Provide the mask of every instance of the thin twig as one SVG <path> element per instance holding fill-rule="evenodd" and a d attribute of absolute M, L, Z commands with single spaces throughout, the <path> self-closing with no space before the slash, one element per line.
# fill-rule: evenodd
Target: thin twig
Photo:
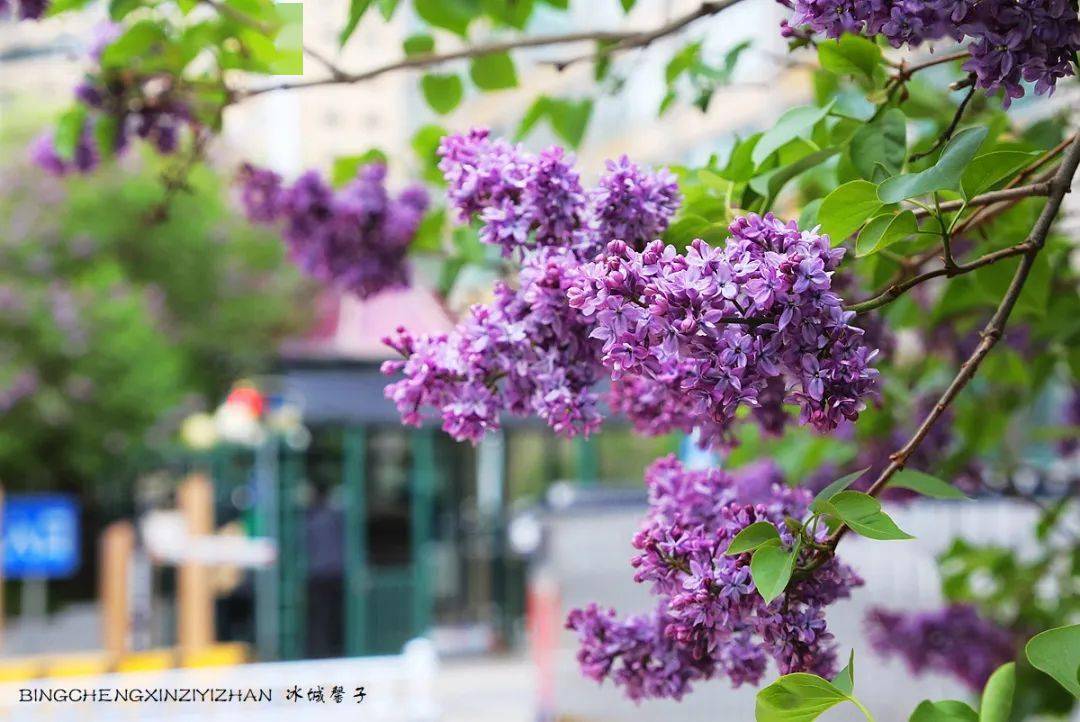
<path fill-rule="evenodd" d="M 924 151 L 912 154 L 908 159 L 909 163 L 913 163 L 920 159 L 928 156 L 940 148 L 951 139 L 962 118 L 967 107 L 975 93 L 976 89 L 975 85 L 971 84 L 967 93 L 958 106 L 949 125 L 945 130 L 937 139 L 931 147 Z"/>
<path fill-rule="evenodd" d="M 903 469 L 908 459 L 918 447 L 948 407 L 973 377 L 982 361 L 1002 336 L 1006 324 L 1030 273 L 1037 255 L 1044 245 L 1080 163 L 1080 137 L 1076 137 L 1051 182 L 1052 186 L 1047 202 L 1024 243 L 1019 245 L 1025 247 L 1021 261 L 1006 292 L 993 315 L 982 330 L 980 343 L 962 365 L 956 376 L 906 444 L 890 456 L 890 463 L 879 475 L 867 491 L 870 496 L 878 496 L 896 473 Z M 830 548 L 834 550 L 849 528 L 843 523 L 830 537 Z"/>
<path fill-rule="evenodd" d="M 388 73 L 400 70 L 426 69 L 457 60 L 473 58 L 521 49 L 600 41 L 611 46 L 604 49 L 604 54 L 647 46 L 663 37 L 677 33 L 698 19 L 715 15 L 743 0 L 716 0 L 701 3 L 696 9 L 678 17 L 650 31 L 587 31 L 556 35 L 533 36 L 473 46 L 446 53 L 431 53 L 412 55 L 363 72 L 347 72 L 342 70 L 328 77 L 290 83 L 275 84 L 259 88 L 236 91 L 235 98 L 242 99 L 280 90 L 293 90 L 337 84 L 354 84 L 369 81 Z M 203 0 L 213 2 L 218 0 Z"/>

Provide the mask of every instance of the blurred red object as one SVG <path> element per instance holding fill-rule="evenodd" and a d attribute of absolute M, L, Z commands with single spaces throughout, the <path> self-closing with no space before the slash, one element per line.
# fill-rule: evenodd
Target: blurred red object
<path fill-rule="evenodd" d="M 226 404 L 237 404 L 245 407 L 257 418 L 263 415 L 265 408 L 265 399 L 258 389 L 249 385 L 241 385 L 234 388 L 229 394 L 226 400 Z"/>

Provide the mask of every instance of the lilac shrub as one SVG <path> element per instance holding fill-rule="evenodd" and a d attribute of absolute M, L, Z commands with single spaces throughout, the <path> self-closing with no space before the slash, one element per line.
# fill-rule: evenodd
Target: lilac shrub
<path fill-rule="evenodd" d="M 873 390 L 876 372 L 870 365 L 876 353 L 862 342 L 863 331 L 850 323 L 855 313 L 843 310 L 840 297 L 831 290 L 831 277 L 845 250 L 832 247 L 828 238 L 767 215 L 750 214 L 731 223 L 731 238 L 719 249 L 695 239 L 684 255 L 656 240 L 639 252 L 619 240 L 608 244 L 606 256 L 585 267 L 570 294 L 570 304 L 596 323 L 591 335 L 603 341 L 602 360 L 615 379 L 628 375 L 651 379 L 680 396 L 664 413 L 673 419 L 672 428 L 684 428 L 691 418 L 707 443 L 724 443 L 740 406 L 758 407 L 766 417 L 782 415 L 784 402 L 800 405 L 801 421 L 827 433 L 844 420 L 855 420 Z M 774 431 L 780 422 L 771 417 L 766 422 Z"/>
<path fill-rule="evenodd" d="M 848 32 L 871 36 L 882 35 L 895 47 L 945 39 L 959 42 L 969 38 L 970 58 L 963 67 L 976 75 L 977 85 L 989 91 L 1004 90 L 1004 105 L 1024 95 L 1023 82 L 1033 83 L 1036 94 L 1051 93 L 1059 79 L 1074 74 L 1070 63 L 1080 47 L 1080 24 L 1075 7 L 1067 0 L 887 0 L 871 2 L 856 0 L 779 0 L 795 10 L 791 23 L 834 38 Z"/>
<path fill-rule="evenodd" d="M 826 607 L 863 583 L 856 573 L 834 557 L 807 578 L 797 579 L 771 603 L 765 603 L 750 577 L 750 553 L 729 556 L 724 553 L 734 536 L 754 522 L 767 521 L 775 526 L 784 544 L 790 547 L 794 540 L 783 518 L 803 516 L 811 499 L 809 492 L 784 486 L 772 465 L 757 465 L 739 477 L 717 469 L 689 470 L 672 455 L 655 462 L 646 472 L 650 511 L 632 543 L 638 553 L 632 560 L 637 582 L 650 584 L 660 603 L 653 614 L 619 620 L 614 612 L 591 605 L 571 612 L 566 625 L 578 634 L 581 646 L 577 657 L 584 675 L 599 681 L 609 678 L 634 700 L 652 697 L 682 698 L 694 681 L 726 676 L 733 686 L 760 683 L 771 659 L 782 674 L 805 671 L 829 677 L 836 672 L 836 651 L 824 617 Z"/>
<path fill-rule="evenodd" d="M 410 281 L 406 259 L 408 247 L 415 236 L 428 203 L 427 193 L 420 186 L 409 186 L 395 197 L 389 194 L 385 185 L 386 167 L 380 163 L 362 166 L 354 180 L 336 191 L 313 171 L 303 174 L 290 186 L 285 186 L 281 177 L 272 171 L 245 164 L 240 173 L 240 201 L 248 217 L 253 221 L 266 224 L 283 221 L 285 238 L 291 257 L 306 273 L 319 280 L 366 298 L 386 289 L 405 286 Z"/>
<path fill-rule="evenodd" d="M 973 606 L 965 604 L 953 604 L 939 610 L 912 613 L 894 612 L 879 608 L 871 611 L 867 621 L 869 639 L 877 652 L 887 656 L 899 656 L 914 674 L 934 673 L 954 676 L 974 691 L 980 690 L 995 669 L 1014 658 L 1020 640 L 1011 632 L 980 616 Z"/>

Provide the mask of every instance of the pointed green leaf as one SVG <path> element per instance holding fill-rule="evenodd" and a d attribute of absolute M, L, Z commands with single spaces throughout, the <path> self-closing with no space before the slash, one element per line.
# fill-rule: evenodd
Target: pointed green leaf
<path fill-rule="evenodd" d="M 964 197 L 969 199 L 991 188 L 999 182 L 1012 175 L 1031 162 L 1036 154 L 1017 151 L 995 151 L 974 158 L 964 171 L 961 180 L 961 187 Z"/>
<path fill-rule="evenodd" d="M 933 702 L 929 700 L 925 700 L 918 705 L 908 722 L 978 722 L 978 714 L 967 704 L 963 702 L 952 700 Z"/>
<path fill-rule="evenodd" d="M 829 709 L 850 699 L 849 695 L 828 681 L 815 675 L 804 673 L 794 673 L 782 677 L 760 691 L 756 697 L 755 716 L 756 722 L 810 722 Z"/>
<path fill-rule="evenodd" d="M 885 214 L 873 218 L 860 232 L 856 241 L 856 257 L 863 257 L 881 251 L 898 242 L 905 240 L 918 232 L 919 228 L 917 220 L 913 212 L 909 210 L 904 210 L 895 215 Z"/>
<path fill-rule="evenodd" d="M 819 61 L 823 68 L 839 75 L 860 75 L 869 80 L 873 80 L 875 72 L 882 61 L 882 49 L 872 41 L 864 37 L 846 33 L 837 40 L 832 42 L 823 40 L 818 46 Z"/>
<path fill-rule="evenodd" d="M 1000 667 L 991 675 L 984 688 L 981 700 L 979 715 L 979 722 L 1008 722 L 1011 711 L 1015 686 L 1015 663 L 1010 662 Z"/>
<path fill-rule="evenodd" d="M 804 106 L 792 109 L 784 113 L 778 120 L 775 125 L 764 133 L 753 149 L 751 157 L 755 164 L 759 165 L 774 152 L 795 138 L 807 136 L 815 125 L 825 117 L 831 109 L 835 101 L 830 101 L 825 107 Z"/>
<path fill-rule="evenodd" d="M 942 480 L 923 472 L 911 469 L 905 469 L 896 473 L 886 485 L 892 487 L 905 488 L 936 499 L 956 499 L 960 500 L 969 498 L 955 487 Z"/>
<path fill-rule="evenodd" d="M 347 21 L 339 35 L 339 46 L 344 46 L 348 41 L 356 29 L 363 16 L 371 5 L 372 0 L 351 0 Z"/>
<path fill-rule="evenodd" d="M 972 127 L 957 133 L 949 142 L 934 165 L 920 173 L 907 174 L 887 179 L 878 187 L 878 195 L 881 203 L 894 203 L 910 198 L 921 196 L 936 191 L 957 189 L 964 171 L 971 162 L 988 133 L 987 127 Z"/>
<path fill-rule="evenodd" d="M 849 695 L 853 694 L 854 686 L 854 650 L 851 650 L 848 663 L 831 682 L 840 690 Z"/>
<path fill-rule="evenodd" d="M 829 501 L 835 508 L 841 520 L 857 533 L 864 537 L 881 540 L 892 540 L 911 539 L 912 537 L 898 528 L 893 520 L 881 510 L 881 504 L 874 498 L 861 492 L 847 490 L 836 494 Z"/>
<path fill-rule="evenodd" d="M 729 555 L 739 554 L 756 549 L 766 543 L 772 541 L 779 542 L 781 537 L 772 523 L 762 521 L 753 523 L 740 531 L 731 541 L 725 553 Z"/>
<path fill-rule="evenodd" d="M 1033 666 L 1052 677 L 1075 696 L 1080 697 L 1080 629 L 1080 625 L 1071 625 L 1048 630 L 1033 637 L 1025 647 L 1026 656 Z"/>
<path fill-rule="evenodd" d="M 784 549 L 778 541 L 767 542 L 755 550 L 751 559 L 751 575 L 758 592 L 767 603 L 771 602 L 784 591 L 790 579 L 793 569 L 795 558 L 795 553 Z"/>
<path fill-rule="evenodd" d="M 866 473 L 870 467 L 868 466 L 839 478 L 829 484 L 816 494 L 814 500 L 827 500 L 836 494 L 846 489 Z"/>
<path fill-rule="evenodd" d="M 896 108 L 891 108 L 883 113 L 876 121 L 861 126 L 851 138 L 850 153 L 852 164 L 864 178 L 873 180 L 877 174 L 877 168 L 884 168 L 887 175 L 893 175 L 900 172 L 906 159 L 906 117 L 902 111 Z"/>
<path fill-rule="evenodd" d="M 866 180 L 854 180 L 838 187 L 826 197 L 819 208 L 818 217 L 822 233 L 829 235 L 834 246 L 842 243 L 868 220 L 879 213 L 884 207 L 878 196 L 878 185 Z"/>

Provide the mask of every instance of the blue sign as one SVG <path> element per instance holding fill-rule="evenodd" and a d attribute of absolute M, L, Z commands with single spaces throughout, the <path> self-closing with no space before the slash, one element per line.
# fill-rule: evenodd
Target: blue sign
<path fill-rule="evenodd" d="M 66 495 L 6 495 L 3 501 L 3 513 L 0 521 L 3 543 L 3 575 L 9 579 L 32 578 L 64 578 L 74 574 L 80 563 L 79 509 L 75 499 Z"/>

